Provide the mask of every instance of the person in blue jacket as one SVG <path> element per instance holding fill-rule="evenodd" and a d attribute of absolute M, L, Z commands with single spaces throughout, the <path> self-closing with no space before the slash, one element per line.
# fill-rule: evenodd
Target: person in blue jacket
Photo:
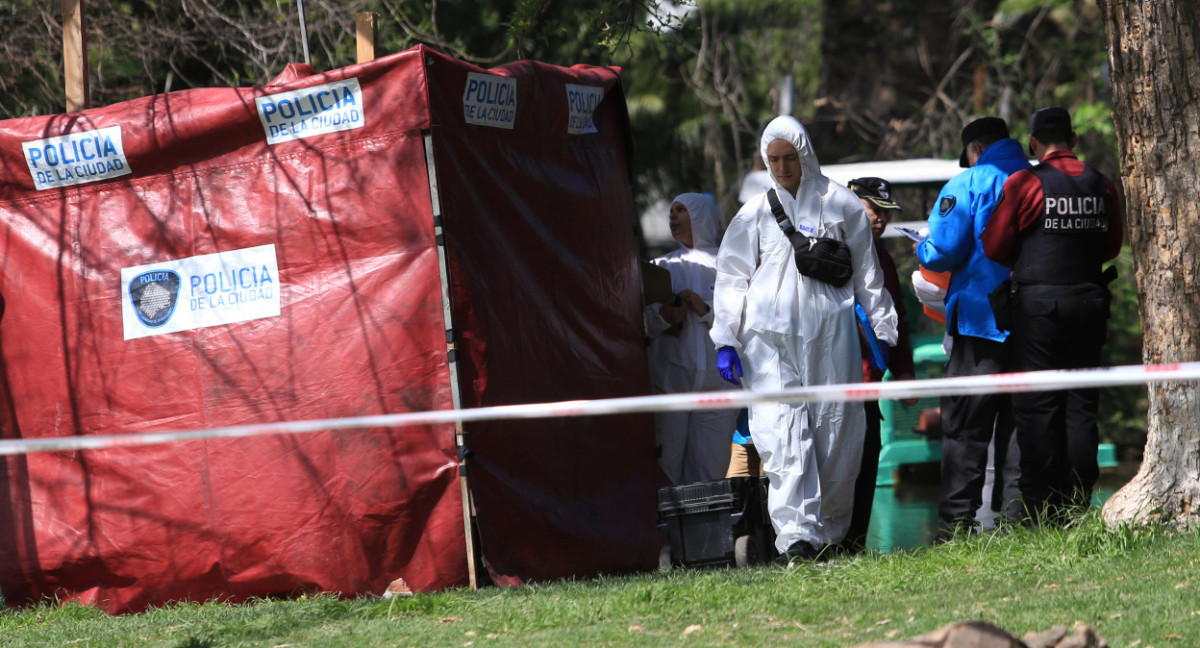
<path fill-rule="evenodd" d="M 948 335 L 951 341 L 947 376 L 983 375 L 1007 371 L 1006 332 L 998 331 L 988 296 L 1009 274 L 1009 269 L 987 258 L 980 237 L 1000 198 L 1005 180 L 1014 172 L 1031 167 L 1020 144 L 1010 136 L 1005 120 L 995 117 L 985 117 L 969 123 L 962 132 L 963 151 L 958 162 L 969 169 L 948 181 L 941 191 L 928 220 L 929 235 L 914 248 L 921 265 L 935 272 L 951 272 L 951 279 L 945 298 Z M 941 417 L 943 428 L 938 541 L 950 538 L 957 529 L 972 530 L 975 526 L 975 515 L 981 504 L 989 447 L 995 437 L 996 466 L 1013 466 L 996 477 L 1004 480 L 1004 515 L 1014 519 L 1019 518 L 1019 499 L 1015 475 L 1017 462 L 1011 404 L 1007 393 L 970 396 L 944 396 L 941 400 Z"/>

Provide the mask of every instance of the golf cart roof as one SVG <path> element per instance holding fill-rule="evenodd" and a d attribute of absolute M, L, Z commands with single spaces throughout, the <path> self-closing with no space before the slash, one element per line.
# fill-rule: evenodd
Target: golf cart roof
<path fill-rule="evenodd" d="M 929 158 L 887 161 L 876 161 L 822 165 L 821 173 L 832 180 L 844 185 L 853 179 L 863 177 L 876 177 L 883 178 L 896 185 L 943 183 L 964 170 L 958 165 L 958 161 Z M 739 201 L 744 203 L 751 197 L 769 188 L 771 184 L 769 173 L 765 170 L 755 170 L 746 175 L 739 192 Z"/>
<path fill-rule="evenodd" d="M 965 169 L 959 166 L 958 161 L 929 158 L 887 161 L 876 161 L 822 165 L 821 173 L 835 182 L 845 185 L 852 179 L 864 177 L 875 177 L 887 179 L 893 186 L 942 184 Z M 772 186 L 769 173 L 765 170 L 754 170 L 745 176 L 739 191 L 739 201 L 743 203 Z M 914 221 L 892 222 L 882 236 L 889 238 L 903 235 L 895 227 L 903 227 L 919 231 L 925 225 L 925 221 Z"/>

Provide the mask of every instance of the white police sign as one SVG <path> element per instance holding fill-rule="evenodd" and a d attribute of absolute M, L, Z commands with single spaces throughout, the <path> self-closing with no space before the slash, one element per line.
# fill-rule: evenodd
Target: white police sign
<path fill-rule="evenodd" d="M 259 118 L 267 138 L 267 143 L 271 145 L 336 132 L 360 128 L 366 125 L 361 86 L 355 77 L 346 80 L 287 92 L 256 97 L 255 101 Z"/>
<path fill-rule="evenodd" d="M 125 340 L 278 316 L 280 312 L 280 284 L 274 244 L 121 269 L 122 320 Z"/>
<path fill-rule="evenodd" d="M 125 175 L 131 172 L 123 147 L 120 125 L 96 130 L 74 133 L 21 143 L 25 159 L 37 190 L 44 190 L 88 183 Z"/>
<path fill-rule="evenodd" d="M 463 97 L 464 120 L 468 123 L 506 129 L 514 129 L 517 106 L 517 79 L 473 72 L 468 74 Z"/>
<path fill-rule="evenodd" d="M 596 107 L 603 99 L 605 90 L 601 87 L 572 84 L 565 84 L 568 102 L 568 134 L 583 134 L 599 132 L 593 121 L 593 115 Z"/>

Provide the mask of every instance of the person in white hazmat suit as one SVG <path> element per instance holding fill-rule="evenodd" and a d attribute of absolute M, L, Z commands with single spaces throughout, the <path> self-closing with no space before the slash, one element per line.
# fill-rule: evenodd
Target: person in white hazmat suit
<path fill-rule="evenodd" d="M 711 308 L 721 216 L 718 206 L 710 197 L 697 193 L 684 193 L 672 200 L 669 217 L 672 236 L 679 243 L 679 248 L 650 262 L 669 271 L 673 293 L 678 296 L 678 304 L 650 304 L 644 310 L 646 334 L 651 338 L 649 353 L 653 389 L 657 393 L 671 393 L 722 390 L 727 388 L 716 367 L 717 352 L 708 335 L 713 316 Z M 730 440 L 735 427 L 738 410 L 661 411 L 656 417 L 662 452 L 661 465 L 673 484 L 683 484 L 720 479 L 725 475 L 730 459 Z"/>
<path fill-rule="evenodd" d="M 773 188 L 790 223 L 804 235 L 837 239 L 849 246 L 852 279 L 840 287 L 798 273 L 792 244 L 773 215 L 767 191 L 750 199 L 730 223 L 718 253 L 711 338 L 718 350 L 718 366 L 723 377 L 736 384 L 742 375 L 749 390 L 768 392 L 813 385 L 854 383 L 862 380 L 861 353 L 855 308 L 856 299 L 866 312 L 877 340 L 890 346 L 897 342 L 897 316 L 874 251 L 868 217 L 858 197 L 851 190 L 821 175 L 819 164 L 804 126 L 788 115 L 772 119 L 763 132 L 759 148 L 773 179 Z M 768 403 L 749 407 L 750 432 L 769 480 L 768 506 L 782 563 L 797 558 L 815 558 L 825 546 L 842 540 L 850 523 L 854 486 L 859 468 L 866 423 L 862 402 L 823 402 L 819 403 Z"/>

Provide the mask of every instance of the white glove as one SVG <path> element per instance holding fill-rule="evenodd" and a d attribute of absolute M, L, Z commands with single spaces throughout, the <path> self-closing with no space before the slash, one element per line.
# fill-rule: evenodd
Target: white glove
<path fill-rule="evenodd" d="M 918 299 L 923 305 L 940 314 L 945 315 L 946 306 L 944 302 L 946 294 L 946 290 L 926 280 L 921 274 L 920 269 L 912 273 L 912 283 L 914 291 Z"/>

